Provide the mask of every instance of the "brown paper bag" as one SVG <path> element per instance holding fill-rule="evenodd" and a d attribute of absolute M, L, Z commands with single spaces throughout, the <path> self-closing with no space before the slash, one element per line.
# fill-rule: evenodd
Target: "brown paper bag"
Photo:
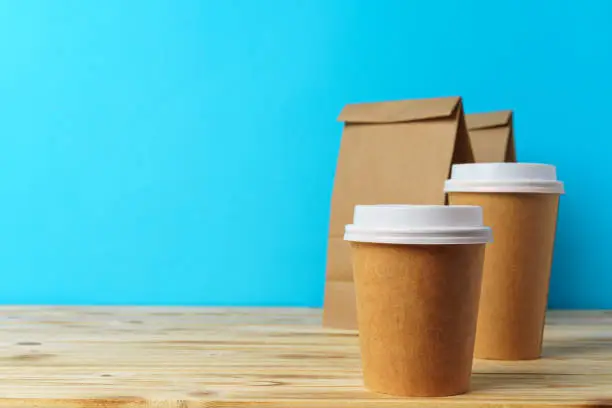
<path fill-rule="evenodd" d="M 514 136 L 512 111 L 498 111 L 494 112 L 470 114 L 466 114 L 466 121 L 468 129 L 475 162 L 479 163 L 484 162 L 515 162 L 516 158 Z"/>
<path fill-rule="evenodd" d="M 453 163 L 465 163 L 474 162 L 464 119 L 461 98 L 455 97 L 347 105 L 337 119 L 345 123 L 335 177 L 328 242 L 326 282 L 323 321 L 324 326 L 342 328 L 357 328 L 356 317 L 355 292 L 349 244 L 343 240 L 345 225 L 351 223 L 355 204 L 445 204 L 443 188 Z"/>

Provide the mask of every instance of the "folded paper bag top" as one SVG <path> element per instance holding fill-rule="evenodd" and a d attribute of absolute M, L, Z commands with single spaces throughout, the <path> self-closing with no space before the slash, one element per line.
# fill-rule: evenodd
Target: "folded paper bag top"
<path fill-rule="evenodd" d="M 354 220 L 352 224 L 346 226 L 344 239 L 348 241 L 359 242 L 418 245 L 475 244 L 491 242 L 491 229 L 483 225 L 483 216 L 481 207 L 475 206 L 412 205 L 356 205 L 354 213 Z"/>
<path fill-rule="evenodd" d="M 515 146 L 513 124 L 513 112 L 508 110 L 506 111 L 500 111 L 468 114 L 465 117 L 474 158 L 474 162 L 478 163 L 501 162 L 516 162 Z"/>
<path fill-rule="evenodd" d="M 505 193 L 564 194 L 564 184 L 557 179 L 555 166 L 543 164 L 517 163 L 478 163 L 476 164 L 461 164 L 452 166 L 451 178 L 445 182 L 445 192 Z"/>

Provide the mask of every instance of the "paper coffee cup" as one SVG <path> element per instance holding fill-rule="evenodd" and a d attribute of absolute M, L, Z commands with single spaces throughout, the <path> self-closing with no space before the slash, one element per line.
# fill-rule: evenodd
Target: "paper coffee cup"
<path fill-rule="evenodd" d="M 482 288 L 476 338 L 475 357 L 487 359 L 508 360 L 526 360 L 539 358 L 542 350 L 542 340 L 557 219 L 559 195 L 564 193 L 563 183 L 557 180 L 555 167 L 550 165 L 517 163 L 483 163 L 455 165 L 445 187 L 451 205 L 478 205 L 483 208 L 484 222 L 492 228 L 495 235 L 495 242 L 486 247 Z"/>
<path fill-rule="evenodd" d="M 354 224 L 346 226 L 345 240 L 351 241 L 361 352 L 365 386 L 373 391 L 400 396 L 445 396 L 466 393 L 469 389 L 485 242 L 491 240 L 491 230 L 483 225 L 481 208 L 473 206 L 434 206 L 376 205 L 355 207 Z"/>

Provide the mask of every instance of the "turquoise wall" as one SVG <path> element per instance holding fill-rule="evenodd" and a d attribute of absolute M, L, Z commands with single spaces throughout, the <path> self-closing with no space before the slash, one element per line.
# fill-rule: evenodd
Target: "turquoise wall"
<path fill-rule="evenodd" d="M 468 112 L 514 108 L 519 159 L 557 164 L 568 191 L 562 202 L 551 294 L 552 307 L 579 308 L 612 308 L 612 251 L 607 250 L 612 214 L 607 209 L 605 184 L 612 142 L 608 119 L 612 106 L 612 2 L 544 0 L 537 2 L 363 0 L 109 1 L 0 1 L 0 269 L 3 273 L 0 303 L 287 305 L 316 306 L 322 303 L 326 234 L 332 181 L 341 130 L 334 118 L 346 102 L 452 95 L 463 95 Z"/>

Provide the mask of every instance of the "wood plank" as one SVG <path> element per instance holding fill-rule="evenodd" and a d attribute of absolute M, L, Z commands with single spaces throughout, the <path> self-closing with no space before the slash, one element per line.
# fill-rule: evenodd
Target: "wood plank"
<path fill-rule="evenodd" d="M 354 331 L 324 329 L 320 325 L 320 309 L 100 307 L 0 307 L 0 320 L 4 328 L 0 336 L 0 407 L 54 407 L 58 408 L 145 407 L 183 408 L 200 407 L 328 407 L 359 408 L 382 407 L 484 407 L 494 408 L 525 407 L 585 407 L 612 406 L 612 313 L 608 311 L 550 312 L 545 333 L 545 358 L 536 361 L 516 362 L 475 361 L 471 393 L 456 397 L 428 399 L 402 399 L 371 393 L 362 387 L 357 336 Z"/>

